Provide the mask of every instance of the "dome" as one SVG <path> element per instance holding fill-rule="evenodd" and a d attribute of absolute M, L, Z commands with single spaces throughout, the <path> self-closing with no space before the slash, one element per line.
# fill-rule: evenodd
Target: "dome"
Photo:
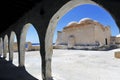
<path fill-rule="evenodd" d="M 67 26 L 73 26 L 79 23 L 74 21 L 73 21 L 69 23 L 68 22 Z"/>
<path fill-rule="evenodd" d="M 120 37 L 120 34 L 119 34 L 115 37 Z"/>
<path fill-rule="evenodd" d="M 79 23 L 83 22 L 84 21 L 88 21 L 92 22 L 95 21 L 90 18 L 84 18 L 80 20 Z"/>

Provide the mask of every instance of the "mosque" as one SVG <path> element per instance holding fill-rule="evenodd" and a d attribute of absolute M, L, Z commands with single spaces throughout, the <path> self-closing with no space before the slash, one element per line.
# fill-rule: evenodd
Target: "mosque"
<path fill-rule="evenodd" d="M 57 38 L 56 42 L 54 46 L 54 48 L 63 48 L 61 49 L 66 48 L 64 49 L 68 48 L 66 49 L 70 48 L 71 50 L 71 48 L 78 49 L 88 48 L 89 49 L 98 48 L 106 46 L 115 45 L 119 45 L 120 43 L 120 37 L 112 36 L 111 37 L 111 33 L 110 26 L 105 26 L 98 22 L 89 18 L 84 18 L 78 22 L 71 22 L 66 26 L 64 27 L 62 31 L 58 31 L 57 34 Z"/>

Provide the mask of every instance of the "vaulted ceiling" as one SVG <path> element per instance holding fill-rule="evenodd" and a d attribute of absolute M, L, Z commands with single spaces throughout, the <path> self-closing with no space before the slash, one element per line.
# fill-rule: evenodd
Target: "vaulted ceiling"
<path fill-rule="evenodd" d="M 36 4 L 42 1 L 42 0 L 1 0 L 0 5 L 0 21 L 1 19 L 0 26 L 0 33 L 4 32 L 5 30 L 9 28 L 9 26 L 13 24 L 21 17 L 27 12 L 33 8 Z M 111 13 L 112 13 L 113 16 L 116 20 L 119 27 L 120 25 L 120 20 L 119 22 L 120 18 L 120 0 L 92 0 L 100 4 L 104 7 Z M 52 1 L 50 0 L 43 0 L 45 1 Z M 57 0 L 52 0 L 55 1 Z"/>
<path fill-rule="evenodd" d="M 33 7 L 39 2 L 42 0 L 2 0 L 0 3 L 0 22 L 1 20 L 0 25 L 0 33 L 3 32 L 8 28 L 9 28 L 9 26 L 13 24 L 21 17 Z"/>

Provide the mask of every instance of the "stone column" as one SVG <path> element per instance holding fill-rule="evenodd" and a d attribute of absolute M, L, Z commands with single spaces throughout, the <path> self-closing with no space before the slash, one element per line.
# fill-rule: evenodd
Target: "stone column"
<path fill-rule="evenodd" d="M 2 56 L 3 48 L 3 42 L 1 37 L 0 39 L 0 56 Z"/>
<path fill-rule="evenodd" d="M 14 41 L 15 34 L 12 30 L 9 43 L 9 51 L 10 49 L 9 54 L 9 61 L 13 61 L 13 55 L 14 49 L 13 51 Z"/>
<path fill-rule="evenodd" d="M 3 58 L 6 58 L 7 57 L 8 47 L 8 36 L 6 34 L 4 38 L 4 43 L 3 54 Z"/>
<path fill-rule="evenodd" d="M 20 39 L 19 44 L 19 51 L 20 49 L 19 58 L 19 65 L 20 67 L 24 67 L 25 65 L 25 50 L 26 52 L 25 48 L 26 40 L 26 36 L 28 29 L 31 25 L 29 22 L 28 24 L 26 24 L 24 25 L 22 30 L 21 31 Z"/>
<path fill-rule="evenodd" d="M 51 64 L 52 54 L 50 53 L 51 54 L 47 54 L 46 55 L 45 50 L 44 46 L 45 48 L 44 43 L 44 42 L 43 40 L 43 45 L 41 45 L 41 51 L 42 65 L 42 76 L 43 80 L 53 80 L 52 77 Z M 52 51 L 52 46 L 51 49 Z"/>

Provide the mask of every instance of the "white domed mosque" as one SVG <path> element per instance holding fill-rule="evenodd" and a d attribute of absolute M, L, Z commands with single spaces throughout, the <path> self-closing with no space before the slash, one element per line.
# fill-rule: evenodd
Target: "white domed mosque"
<path fill-rule="evenodd" d="M 57 38 L 54 48 L 71 48 L 78 49 L 87 48 L 92 49 L 97 47 L 98 48 L 102 46 L 108 46 L 112 43 L 111 40 L 111 31 L 109 26 L 105 26 L 96 21 L 89 18 L 84 18 L 82 19 L 78 22 L 70 22 L 67 26 L 66 25 L 62 31 L 58 31 Z"/>
<path fill-rule="evenodd" d="M 56 43 L 55 44 L 56 48 L 86 48 L 84 47 L 91 48 L 98 47 L 106 45 L 109 45 L 110 43 L 111 34 L 110 27 L 108 26 L 104 26 L 98 22 L 89 18 L 84 18 L 82 19 L 78 22 L 71 22 L 65 27 L 64 28 L 62 31 L 58 31 Z"/>

